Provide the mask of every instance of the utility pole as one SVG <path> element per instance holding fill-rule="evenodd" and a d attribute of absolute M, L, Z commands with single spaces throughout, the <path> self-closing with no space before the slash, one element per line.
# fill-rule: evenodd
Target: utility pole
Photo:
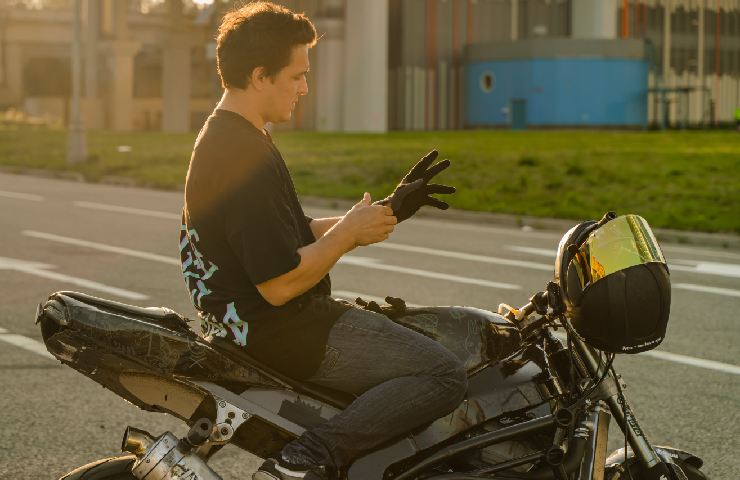
<path fill-rule="evenodd" d="M 700 110 L 701 114 L 700 123 L 702 127 L 705 124 L 706 104 L 706 84 L 704 64 L 705 62 L 704 53 L 705 45 L 705 6 L 706 0 L 700 0 L 698 8 L 698 30 L 697 53 L 697 75 L 700 86 Z"/>
<path fill-rule="evenodd" d="M 82 52 L 81 29 L 81 0 L 74 0 L 73 5 L 74 10 L 73 15 L 74 20 L 73 27 L 73 38 L 71 47 L 72 69 L 72 101 L 68 136 L 67 155 L 66 159 L 68 164 L 75 164 L 84 162 L 87 155 L 87 151 L 86 138 L 81 116 L 81 56 Z"/>

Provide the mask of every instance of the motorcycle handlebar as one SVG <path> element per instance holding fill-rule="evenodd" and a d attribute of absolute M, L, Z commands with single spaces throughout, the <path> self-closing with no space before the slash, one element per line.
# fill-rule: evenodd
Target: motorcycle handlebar
<path fill-rule="evenodd" d="M 499 313 L 512 321 L 521 322 L 525 320 L 533 313 L 537 313 L 544 316 L 548 314 L 561 314 L 565 312 L 565 308 L 560 291 L 559 285 L 554 282 L 549 282 L 545 291 L 538 292 L 531 296 L 528 303 L 518 309 L 505 304 L 499 305 Z"/>
<path fill-rule="evenodd" d="M 524 318 L 528 317 L 531 314 L 536 311 L 536 307 L 534 303 L 533 302 L 529 302 L 523 306 L 520 310 L 522 313 Z"/>

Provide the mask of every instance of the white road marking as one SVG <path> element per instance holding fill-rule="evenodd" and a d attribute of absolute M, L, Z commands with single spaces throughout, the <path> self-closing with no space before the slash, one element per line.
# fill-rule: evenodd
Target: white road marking
<path fill-rule="evenodd" d="M 637 354 L 640 355 L 644 355 L 669 361 L 701 368 L 737 375 L 740 375 L 740 366 L 714 361 L 697 358 L 658 350 L 653 350 Z"/>
<path fill-rule="evenodd" d="M 740 255 L 729 252 L 716 252 L 698 249 L 691 249 L 678 247 L 664 246 L 662 250 L 669 251 L 674 251 L 691 254 L 711 256 L 722 258 L 740 259 Z M 521 246 L 509 245 L 506 248 L 513 251 L 554 258 L 557 254 L 557 250 L 551 249 Z M 721 264 L 714 264 L 711 262 L 707 262 L 684 260 L 672 260 L 672 262 L 690 262 L 694 264 L 707 263 L 711 269 L 711 265 L 723 265 Z"/>
<path fill-rule="evenodd" d="M 370 247 L 425 254 L 449 258 L 478 262 L 512 266 L 552 272 L 555 266 L 546 264 L 481 255 L 464 253 L 460 252 L 399 244 L 395 243 L 384 242 L 371 245 Z"/>
<path fill-rule="evenodd" d="M 727 373 L 736 375 L 740 375 L 740 366 L 715 361 L 707 360 L 669 352 L 657 350 L 654 350 L 638 354 L 657 358 L 663 360 L 695 367 Z M 56 359 L 47 350 L 44 344 L 33 339 L 20 335 L 8 333 L 6 329 L 0 327 L 0 340 L 13 345 L 27 350 L 49 359 Z M 366 300 L 373 300 L 379 303 L 385 302 L 382 298 L 357 292 L 338 290 L 333 292 L 335 295 L 349 299 L 353 299 L 359 296 Z M 564 340 L 566 336 L 561 332 L 556 332 L 556 336 Z M 418 307 L 419 305 L 408 303 L 408 307 Z"/>
<path fill-rule="evenodd" d="M 549 231 L 535 229 L 530 226 L 518 227 L 510 226 L 512 227 L 497 226 L 482 224 L 465 223 L 465 220 L 460 221 L 436 220 L 424 217 L 414 218 L 414 222 L 418 224 L 424 224 L 428 226 L 439 227 L 447 229 L 451 228 L 457 231 L 474 231 L 488 233 L 495 233 L 520 237 L 532 238 L 555 239 L 559 239 L 563 234 L 548 232 Z"/>
<path fill-rule="evenodd" d="M 710 293 L 734 297 L 740 297 L 740 290 L 731 289 L 727 288 L 715 287 L 686 283 L 672 283 L 672 288 L 687 290 L 705 293 Z"/>
<path fill-rule="evenodd" d="M 181 262 L 177 258 L 120 247 L 68 237 L 47 233 L 30 230 L 25 230 L 21 233 L 26 236 L 62 243 L 84 247 L 102 251 L 120 254 L 168 264 L 181 266 Z"/>
<path fill-rule="evenodd" d="M 728 263 L 705 262 L 679 259 L 673 259 L 670 264 L 670 268 L 674 270 L 691 272 L 694 273 L 717 275 L 729 277 L 740 278 L 740 265 Z"/>
<path fill-rule="evenodd" d="M 503 289 L 521 289 L 519 285 L 506 284 L 422 270 L 383 264 L 381 260 L 367 257 L 345 256 L 338 263 L 409 274 L 431 278 Z M 26 236 L 80 246 L 144 259 L 172 265 L 180 265 L 179 259 L 151 253 L 89 241 L 29 230 L 21 232 Z M 683 283 L 675 283 L 674 288 L 736 297 L 740 296 L 740 291 L 731 289 Z M 409 247 L 397 244 L 391 244 L 391 249 L 414 251 L 427 254 L 426 250 L 431 250 L 437 254 L 441 252 L 442 256 L 456 253 L 423 248 L 424 247 Z M 26 262 L 25 265 L 44 271 L 52 267 L 45 264 Z M 550 269 L 552 268 L 543 264 L 541 269 Z M 474 257 L 492 258 L 474 255 Z"/>
<path fill-rule="evenodd" d="M 76 201 L 72 203 L 77 207 L 122 213 L 126 213 L 154 217 L 169 219 L 181 219 L 181 215 L 168 212 L 115 205 L 83 201 Z M 509 228 L 483 225 L 474 225 L 455 222 L 453 228 L 457 230 L 468 230 L 481 231 L 519 236 L 524 235 L 530 238 L 534 237 L 541 238 L 559 238 L 559 235 L 541 231 L 537 231 L 518 229 L 514 227 Z M 415 219 L 416 223 L 424 225 L 449 228 L 450 223 L 442 220 L 422 219 Z M 332 212 L 331 216 L 341 215 L 346 212 L 337 210 L 314 208 L 306 208 L 307 212 L 322 211 Z"/>
<path fill-rule="evenodd" d="M 82 201 L 74 201 L 73 204 L 78 207 L 92 209 L 122 213 L 134 214 L 139 215 L 166 219 L 179 220 L 181 219 L 181 215 L 167 212 L 136 208 L 114 205 L 90 202 Z"/>
<path fill-rule="evenodd" d="M 676 363 L 737 375 L 740 375 L 740 366 L 709 360 L 658 350 L 652 350 L 638 354 Z M 381 304 L 386 303 L 383 298 L 358 292 L 339 290 L 334 290 L 333 294 L 346 299 L 353 301 L 358 297 L 360 297 L 367 301 L 373 300 Z M 565 333 L 561 331 L 556 331 L 555 335 L 564 342 L 567 338 Z M 408 307 L 420 307 L 417 304 L 407 303 Z"/>
<path fill-rule="evenodd" d="M 740 265 L 735 264 L 700 261 L 680 259 L 672 259 L 669 264 L 669 270 L 698 274 L 714 275 L 735 278 L 740 278 Z M 556 251 L 548 249 L 518 246 L 511 246 L 506 246 L 507 249 L 514 251 L 553 258 L 555 257 Z"/>
<path fill-rule="evenodd" d="M 684 364 L 689 366 L 738 375 L 740 375 L 740 366 L 683 355 L 660 350 L 649 350 L 651 351 L 642 352 L 636 355 L 647 356 L 675 363 Z M 555 331 L 555 336 L 563 342 L 567 342 L 567 335 L 562 331 Z"/>
<path fill-rule="evenodd" d="M 51 265 L 36 263 L 4 257 L 0 257 L 0 270 L 12 270 L 44 278 L 78 286 L 118 296 L 124 298 L 135 300 L 145 300 L 149 298 L 147 295 L 115 287 L 110 286 L 94 281 L 71 276 L 48 270 L 50 268 L 55 268 Z"/>
<path fill-rule="evenodd" d="M 645 352 L 639 354 L 672 362 L 736 375 L 740 375 L 740 366 L 714 361 L 702 359 L 680 354 L 657 350 Z M 0 340 L 5 342 L 27 350 L 50 359 L 55 359 L 47 350 L 44 344 L 30 338 L 15 334 L 11 334 L 5 329 L 0 327 Z M 366 300 L 373 300 L 379 303 L 385 303 L 383 298 L 358 292 L 342 290 L 335 290 L 332 294 L 351 300 L 360 297 Z M 561 332 L 556 332 L 556 336 L 564 340 L 565 335 Z M 406 303 L 410 307 L 418 307 L 419 305 L 411 303 Z M 740 292 L 737 292 L 739 297 Z"/>
<path fill-rule="evenodd" d="M 509 250 L 541 256 L 552 258 L 554 259 L 557 253 L 557 250 L 543 248 L 539 248 L 522 246 L 508 245 L 505 247 Z"/>
<path fill-rule="evenodd" d="M 732 252 L 726 251 L 713 251 L 699 248 L 695 248 L 679 247 L 671 245 L 662 245 L 661 247 L 664 251 L 675 252 L 708 256 L 726 259 L 733 259 L 740 260 L 740 255 Z"/>
<path fill-rule="evenodd" d="M 383 264 L 381 260 L 367 257 L 345 256 L 340 259 L 338 263 L 374 269 L 398 272 L 429 278 L 445 280 L 460 283 L 477 285 L 501 289 L 520 290 L 520 286 L 511 284 L 464 277 L 429 271 Z M 76 245 L 119 254 L 126 255 L 169 264 L 180 265 L 179 259 L 126 248 L 112 246 L 105 244 L 33 231 L 23 231 L 24 235 L 70 244 Z"/>
<path fill-rule="evenodd" d="M 457 283 L 468 284 L 506 290 L 520 290 L 523 288 L 518 285 L 466 277 L 418 269 L 383 264 L 381 260 L 372 258 L 362 257 L 348 255 L 341 258 L 338 263 L 341 264 L 359 266 L 367 268 L 407 274 L 427 278 L 449 281 Z"/>
<path fill-rule="evenodd" d="M 699 273 L 705 273 L 740 278 L 740 265 L 726 263 L 722 264 L 711 262 L 697 262 L 696 268 Z"/>
<path fill-rule="evenodd" d="M 21 335 L 8 333 L 9 332 L 5 329 L 0 328 L 0 341 L 5 342 L 32 352 L 41 356 L 54 360 L 55 358 L 47 350 L 44 344 L 33 339 Z"/>
<path fill-rule="evenodd" d="M 555 239 L 560 238 L 562 234 L 555 233 L 526 226 L 521 227 L 511 226 L 498 226 L 494 224 L 478 223 L 472 223 L 474 220 L 454 220 L 436 219 L 431 217 L 418 216 L 414 218 L 414 224 L 429 227 L 442 228 L 447 229 L 451 228 L 457 231 L 470 231 L 490 233 L 496 233 L 514 236 L 521 236 L 529 238 L 540 238 Z M 305 206 L 304 208 L 308 214 L 315 218 L 340 216 L 344 214 L 347 210 L 339 208 L 332 208 Z"/>
<path fill-rule="evenodd" d="M 548 264 L 481 255 L 423 247 L 398 244 L 386 243 L 373 244 L 373 247 L 418 253 L 457 259 L 487 263 L 505 265 L 542 271 L 552 271 L 554 267 Z M 727 265 L 710 262 L 696 262 L 689 260 L 676 260 L 668 265 L 672 270 L 694 273 L 740 278 L 740 266 L 734 265 Z M 78 207 L 155 217 L 175 220 L 182 217 L 178 214 L 160 211 L 82 201 L 76 201 L 72 203 Z M 556 250 L 522 246 L 507 246 L 506 248 L 513 251 L 554 258 L 556 254 Z M 484 229 L 506 233 L 522 233 L 517 231 L 484 226 Z M 156 255 L 140 252 L 137 256 Z M 437 222 L 428 220 L 427 223 Z M 390 270 L 390 268 L 381 268 L 385 270 Z M 707 254 L 715 254 L 713 251 Z M 110 247 L 116 249 L 120 247 Z"/>
<path fill-rule="evenodd" d="M 0 197 L 4 197 L 9 198 L 25 200 L 40 202 L 45 198 L 39 195 L 0 190 Z"/>

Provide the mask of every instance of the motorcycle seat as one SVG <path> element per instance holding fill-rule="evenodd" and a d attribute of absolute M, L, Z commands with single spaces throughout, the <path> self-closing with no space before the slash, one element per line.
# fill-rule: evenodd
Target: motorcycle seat
<path fill-rule="evenodd" d="M 346 408 L 356 397 L 351 394 L 291 378 L 267 366 L 245 352 L 237 345 L 229 340 L 216 337 L 209 343 L 218 351 L 233 361 L 240 364 L 246 364 L 260 371 L 265 375 L 274 379 L 298 393 L 304 394 L 340 409 Z M 192 333 L 187 324 L 187 319 L 171 309 L 164 307 L 139 307 L 78 292 L 70 291 L 63 291 L 57 293 L 89 305 L 130 315 L 136 318 L 145 318 L 163 326 L 177 331 Z"/>
<path fill-rule="evenodd" d="M 57 293 L 85 303 L 124 313 L 132 314 L 137 317 L 143 317 L 155 320 L 163 320 L 176 318 L 185 320 L 183 318 L 173 310 L 165 307 L 142 307 L 130 305 L 119 302 L 98 297 L 79 292 L 71 291 L 61 291 Z"/>
<path fill-rule="evenodd" d="M 261 371 L 268 376 L 273 378 L 286 385 L 298 393 L 304 394 L 340 409 L 344 409 L 357 398 L 355 395 L 326 387 L 309 382 L 299 380 L 289 377 L 270 367 L 264 364 L 247 353 L 240 347 L 230 340 L 218 337 L 214 337 L 209 343 L 215 348 L 226 355 L 234 361 L 243 364 L 245 363 Z"/>

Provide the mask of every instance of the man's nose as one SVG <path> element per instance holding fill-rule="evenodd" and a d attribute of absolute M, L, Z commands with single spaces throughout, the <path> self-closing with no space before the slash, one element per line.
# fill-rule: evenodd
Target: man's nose
<path fill-rule="evenodd" d="M 298 94 L 302 96 L 307 94 L 308 92 L 308 87 L 307 80 L 304 78 L 300 85 L 299 84 Z"/>

